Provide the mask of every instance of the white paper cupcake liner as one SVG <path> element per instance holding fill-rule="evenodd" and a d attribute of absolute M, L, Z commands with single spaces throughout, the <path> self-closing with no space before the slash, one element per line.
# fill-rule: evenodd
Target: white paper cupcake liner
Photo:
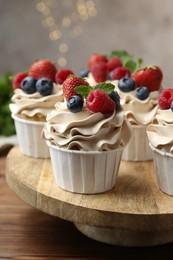
<path fill-rule="evenodd" d="M 97 152 L 79 151 L 63 149 L 51 144 L 48 140 L 47 143 L 50 149 L 50 155 L 52 164 L 53 172 L 56 182 L 58 186 L 68 191 L 77 193 L 88 194 L 102 193 L 111 189 L 115 186 L 116 181 L 120 163 L 122 154 L 122 149 L 101 152 Z"/>
<path fill-rule="evenodd" d="M 165 152 L 154 147 L 153 147 L 150 142 L 150 146 L 153 151 L 153 155 L 155 168 L 155 171 L 158 183 L 160 190 L 169 195 L 173 196 L 173 155 L 170 153 Z"/>
<path fill-rule="evenodd" d="M 132 125 L 132 133 L 131 138 L 127 145 L 124 149 L 122 156 L 122 160 L 129 161 L 142 161 L 153 160 L 153 156 L 151 148 L 149 146 L 149 142 L 148 137 L 146 131 L 146 126 L 140 126 Z"/>
<path fill-rule="evenodd" d="M 39 122 L 28 120 L 23 119 L 18 117 L 13 114 L 12 113 L 12 118 L 14 119 L 17 136 L 19 147 L 22 153 L 29 156 L 37 158 L 50 158 L 49 148 L 47 146 L 45 141 L 41 139 L 41 134 L 44 124 L 44 122 Z"/>

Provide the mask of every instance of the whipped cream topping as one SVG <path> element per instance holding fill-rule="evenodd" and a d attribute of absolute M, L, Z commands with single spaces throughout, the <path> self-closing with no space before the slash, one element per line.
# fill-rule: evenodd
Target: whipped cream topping
<path fill-rule="evenodd" d="M 43 96 L 38 92 L 36 92 L 32 94 L 27 94 L 20 89 L 16 89 L 11 99 L 13 103 L 11 104 L 10 105 L 10 109 L 13 114 L 20 116 L 25 116 L 30 118 L 33 117 L 37 116 L 38 117 L 42 117 L 46 118 L 47 114 L 52 110 L 55 103 L 64 100 L 63 96 L 63 92 L 61 86 L 62 85 L 54 84 L 53 86 L 53 90 L 51 95 Z"/>
<path fill-rule="evenodd" d="M 129 140 L 131 136 L 131 128 L 127 120 L 126 120 L 123 112 L 108 114 L 110 115 L 105 115 L 101 113 L 94 113 L 89 111 L 84 105 L 83 110 L 77 113 L 73 113 L 68 110 L 66 106 L 66 102 L 59 102 L 55 105 L 55 109 L 50 112 L 47 117 L 47 122 L 45 125 L 43 132 L 43 137 L 48 140 L 53 144 L 63 148 L 76 150 L 93 151 L 105 151 L 125 147 Z"/>
<path fill-rule="evenodd" d="M 160 91 L 161 90 L 157 91 L 150 92 L 150 94 L 148 98 L 144 100 L 140 100 L 135 96 L 136 90 L 135 90 L 128 92 L 122 92 L 118 87 L 118 80 L 109 80 L 105 81 L 108 82 L 112 83 L 115 87 L 115 89 L 118 93 L 120 97 L 121 106 L 122 106 L 124 113 L 126 117 L 132 125 L 142 125 L 146 126 L 151 123 L 155 116 L 158 108 L 158 98 Z M 98 84 L 94 79 L 92 73 L 89 73 L 87 78 L 86 79 L 91 86 L 96 86 L 94 85 Z"/>
<path fill-rule="evenodd" d="M 155 119 L 153 124 L 150 124 L 147 128 L 147 134 L 150 142 L 154 147 L 162 150 L 166 152 L 169 152 L 173 154 L 173 113 L 171 109 L 165 110 L 158 109 Z"/>
<path fill-rule="evenodd" d="M 143 125 L 145 126 L 152 122 L 156 114 L 158 107 L 158 97 L 160 92 L 156 91 L 150 92 L 148 99 L 142 100 L 139 99 L 135 96 L 136 90 L 131 91 L 126 93 L 119 90 L 118 86 L 116 89 L 120 97 L 120 101 L 126 117 L 132 125 Z"/>

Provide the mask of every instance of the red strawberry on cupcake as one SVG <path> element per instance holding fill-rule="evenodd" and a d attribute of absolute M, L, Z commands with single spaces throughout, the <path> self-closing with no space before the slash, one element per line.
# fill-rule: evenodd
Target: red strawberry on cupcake
<path fill-rule="evenodd" d="M 101 62 L 93 64 L 90 69 L 91 72 L 96 82 L 98 83 L 106 81 L 108 73 L 107 72 L 107 63 L 103 61 L 101 61 Z"/>
<path fill-rule="evenodd" d="M 162 81 L 163 77 L 163 75 L 161 69 L 157 66 L 149 66 L 138 70 L 132 74 L 132 79 L 137 83 L 138 87 L 142 86 L 146 86 L 150 92 L 158 90 L 161 86 Z"/>
<path fill-rule="evenodd" d="M 91 69 L 91 66 L 94 64 L 101 62 L 107 62 L 107 58 L 106 55 L 100 54 L 95 54 L 91 55 L 88 61 L 88 68 Z"/>
<path fill-rule="evenodd" d="M 76 95 L 77 95 L 75 91 L 74 90 L 76 87 L 81 85 L 83 86 L 87 86 L 89 85 L 88 82 L 87 83 L 84 79 L 74 76 L 76 75 L 71 75 L 64 81 L 63 86 L 63 90 L 64 96 L 66 99 L 67 101 L 71 96 Z"/>
<path fill-rule="evenodd" d="M 30 76 L 38 80 L 38 79 L 43 78 L 47 78 L 53 82 L 55 82 L 55 78 L 57 71 L 57 69 L 55 65 L 49 60 L 45 59 L 46 60 L 39 60 L 34 62 L 31 66 L 29 72 L 29 76 Z"/>

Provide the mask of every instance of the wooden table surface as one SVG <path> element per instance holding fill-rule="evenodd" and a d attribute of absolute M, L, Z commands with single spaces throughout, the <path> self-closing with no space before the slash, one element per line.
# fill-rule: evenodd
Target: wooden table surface
<path fill-rule="evenodd" d="M 75 259 L 81 259 L 83 260 L 88 259 L 92 260 L 101 259 L 173 259 L 173 243 L 155 247 L 130 247 L 132 248 L 113 246 L 95 241 L 88 238 L 79 232 L 72 223 L 48 215 L 28 205 L 16 196 L 13 191 L 10 190 L 6 182 L 5 175 L 5 165 L 6 155 L 0 157 L 0 259 L 13 259 L 26 260 L 33 259 L 37 260 L 54 259 L 66 259 L 70 260 Z"/>

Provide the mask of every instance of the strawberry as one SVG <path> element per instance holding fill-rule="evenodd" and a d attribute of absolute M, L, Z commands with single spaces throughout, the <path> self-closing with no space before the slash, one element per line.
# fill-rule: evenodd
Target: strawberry
<path fill-rule="evenodd" d="M 118 57 L 113 57 L 112 59 L 107 62 L 107 68 L 109 72 L 119 67 L 122 67 L 123 65 L 121 61 Z"/>
<path fill-rule="evenodd" d="M 106 55 L 98 54 L 94 54 L 89 58 L 88 63 L 88 68 L 91 69 L 91 66 L 96 63 L 101 62 L 107 62 L 107 58 Z"/>
<path fill-rule="evenodd" d="M 106 81 L 107 77 L 107 67 L 106 62 L 102 61 L 101 62 L 93 64 L 90 69 L 91 72 L 96 82 L 98 83 Z"/>
<path fill-rule="evenodd" d="M 163 90 L 160 94 L 158 99 L 159 107 L 164 110 L 167 109 L 169 109 L 171 105 L 171 103 L 173 100 L 173 90 L 172 88 L 168 88 L 168 89 Z"/>
<path fill-rule="evenodd" d="M 21 83 L 26 76 L 27 78 L 28 74 L 26 72 L 22 72 L 17 74 L 16 74 L 13 80 L 13 89 L 15 89 L 19 88 L 20 90 L 21 86 Z"/>
<path fill-rule="evenodd" d="M 114 80 L 118 80 L 125 77 L 130 77 L 131 75 L 130 70 L 128 68 L 124 67 L 119 67 L 115 69 L 111 72 L 111 79 Z"/>
<path fill-rule="evenodd" d="M 162 83 L 163 76 L 162 72 L 160 68 L 156 66 L 149 66 L 142 69 L 138 70 L 132 74 L 133 81 L 134 80 L 135 80 L 138 86 L 138 87 L 143 86 L 144 86 L 148 87 L 149 91 L 154 91 L 158 90 L 161 86 L 161 81 Z"/>
<path fill-rule="evenodd" d="M 44 77 L 49 79 L 53 82 L 55 82 L 55 76 L 57 72 L 57 69 L 53 63 L 49 60 L 37 60 L 39 61 L 35 61 L 31 66 L 29 72 L 29 76 L 30 76 L 38 80 L 39 79 Z"/>
<path fill-rule="evenodd" d="M 106 94 L 103 90 L 99 89 L 95 89 L 90 92 L 86 99 L 86 104 L 87 108 L 93 112 L 100 112 L 104 114 L 111 113 L 115 110 L 115 103 L 108 94 Z"/>
<path fill-rule="evenodd" d="M 74 90 L 74 88 L 81 85 L 83 86 L 87 86 L 89 85 L 88 82 L 87 83 L 84 79 L 74 76 L 76 75 L 70 75 L 70 77 L 69 75 L 65 81 L 64 81 L 63 85 L 62 89 L 63 87 L 64 98 L 65 96 L 66 100 L 69 100 L 70 97 L 74 95 L 78 95 L 77 94 Z"/>
<path fill-rule="evenodd" d="M 63 83 L 70 74 L 73 74 L 74 75 L 73 71 L 71 71 L 71 70 L 66 68 L 62 68 L 61 70 L 56 73 L 55 78 L 57 83 L 59 84 L 63 84 Z"/>

